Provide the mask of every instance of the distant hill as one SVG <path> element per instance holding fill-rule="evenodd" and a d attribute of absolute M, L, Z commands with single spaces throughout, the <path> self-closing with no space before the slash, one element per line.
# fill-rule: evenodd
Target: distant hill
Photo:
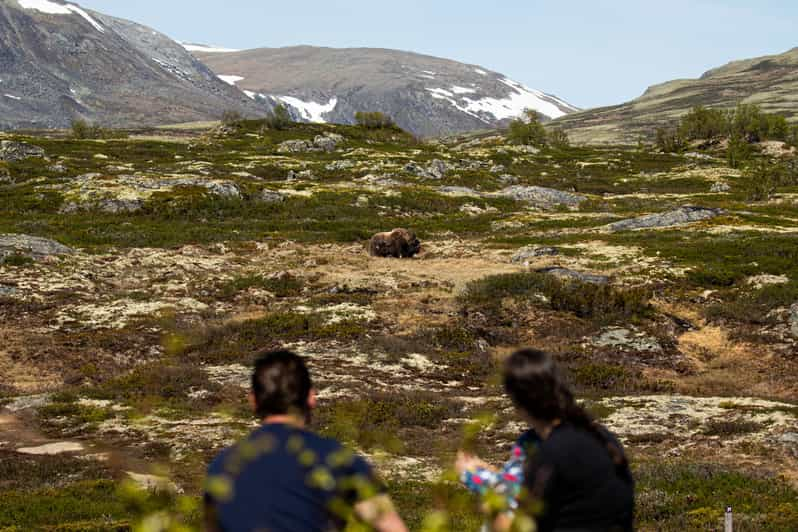
<path fill-rule="evenodd" d="M 650 87 L 640 98 L 621 105 L 582 111 L 560 119 L 556 122 L 567 130 L 573 141 L 580 143 L 634 143 L 641 137 L 651 137 L 657 127 L 676 123 L 681 116 L 698 104 L 715 108 L 732 108 L 740 102 L 759 104 L 765 111 L 785 114 L 792 122 L 798 120 L 798 47 L 783 54 L 732 62 L 725 66 L 708 71 L 698 79 L 677 80 Z"/>
<path fill-rule="evenodd" d="M 81 8 L 77 4 L 46 0 L 0 0 L 0 129 L 66 127 L 77 117 L 110 126 L 125 127 L 215 119 L 228 109 L 236 109 L 243 113 L 255 115 L 264 111 L 239 91 L 218 79 L 211 71 L 176 42 L 145 26 Z"/>
<path fill-rule="evenodd" d="M 577 111 L 575 107 L 554 96 L 530 89 L 500 74 L 479 66 L 402 51 L 364 48 L 338 49 L 303 46 L 274 49 L 268 48 L 230 52 L 216 47 L 192 44 L 184 45 L 223 79 L 245 91 L 256 102 L 286 104 L 296 119 L 312 122 L 352 123 L 356 111 L 378 111 L 388 114 L 403 128 L 419 135 L 432 136 L 497 127 L 522 114 L 525 108 L 535 109 L 548 118 L 556 118 Z"/>

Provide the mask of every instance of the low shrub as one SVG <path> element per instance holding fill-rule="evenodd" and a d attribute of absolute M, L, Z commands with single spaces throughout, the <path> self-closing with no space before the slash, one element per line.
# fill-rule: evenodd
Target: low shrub
<path fill-rule="evenodd" d="M 355 121 L 357 125 L 366 129 L 392 129 L 396 127 L 395 123 L 391 117 L 381 112 L 355 112 Z"/>

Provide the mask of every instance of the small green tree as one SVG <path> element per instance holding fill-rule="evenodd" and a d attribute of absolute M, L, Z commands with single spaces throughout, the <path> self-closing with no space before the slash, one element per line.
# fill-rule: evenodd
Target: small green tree
<path fill-rule="evenodd" d="M 656 138 L 655 142 L 658 149 L 665 153 L 678 153 L 683 151 L 686 147 L 686 143 L 683 137 L 681 137 L 677 129 L 669 128 L 658 128 L 656 132 Z"/>
<path fill-rule="evenodd" d="M 294 123 L 288 110 L 284 105 L 280 104 L 266 115 L 265 119 L 264 128 L 272 130 L 285 130 L 292 126 Z"/>
<path fill-rule="evenodd" d="M 749 201 L 766 201 L 772 198 L 779 186 L 783 186 L 786 180 L 787 174 L 785 167 L 781 164 L 772 162 L 764 157 L 753 162 L 746 166 L 743 172 L 743 177 Z"/>
<path fill-rule="evenodd" d="M 728 125 L 727 114 L 720 110 L 711 109 L 700 106 L 696 106 L 686 115 L 682 119 L 678 131 L 679 136 L 687 140 L 710 140 L 725 135 L 728 130 Z"/>
<path fill-rule="evenodd" d="M 368 129 L 391 129 L 396 127 L 395 123 L 391 117 L 381 112 L 357 112 L 355 115 L 356 124 L 361 127 Z"/>
<path fill-rule="evenodd" d="M 95 124 L 90 123 L 83 119 L 76 119 L 72 121 L 71 126 L 72 137 L 76 139 L 100 139 L 112 136 L 109 131 Z"/>
<path fill-rule="evenodd" d="M 512 121 L 509 125 L 507 136 L 507 140 L 512 144 L 523 145 L 529 145 L 541 147 L 547 145 L 547 133 L 545 128 L 541 122 L 541 115 L 533 110 L 527 109 L 524 114 L 524 118 L 519 118 Z"/>
<path fill-rule="evenodd" d="M 748 141 L 744 138 L 742 134 L 735 133 L 728 139 L 727 156 L 727 160 L 729 167 L 737 169 L 744 165 L 744 163 L 750 159 L 753 151 Z"/>
<path fill-rule="evenodd" d="M 547 136 L 547 141 L 548 145 L 554 148 L 561 149 L 570 147 L 570 141 L 569 137 L 566 132 L 559 128 L 548 131 Z"/>
<path fill-rule="evenodd" d="M 239 111 L 235 110 L 227 110 L 223 112 L 221 119 L 222 124 L 226 126 L 233 126 L 242 121 L 243 117 Z"/>

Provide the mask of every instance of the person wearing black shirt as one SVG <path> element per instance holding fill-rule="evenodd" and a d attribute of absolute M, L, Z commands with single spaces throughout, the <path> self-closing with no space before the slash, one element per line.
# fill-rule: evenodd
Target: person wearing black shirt
<path fill-rule="evenodd" d="M 518 409 L 525 415 L 540 439 L 536 449 L 530 451 L 526 464 L 521 509 L 536 520 L 538 532 L 626 532 L 634 530 L 634 481 L 622 445 L 609 431 L 594 421 L 576 402 L 572 393 L 561 377 L 552 359 L 545 353 L 535 350 L 523 350 L 512 355 L 505 364 L 504 381 L 506 391 Z M 511 517 L 503 516 L 498 519 L 493 528 L 508 531 L 512 525 Z"/>

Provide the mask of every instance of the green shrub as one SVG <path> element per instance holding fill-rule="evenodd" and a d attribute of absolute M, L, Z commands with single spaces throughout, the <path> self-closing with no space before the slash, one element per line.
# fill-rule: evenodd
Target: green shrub
<path fill-rule="evenodd" d="M 605 390 L 616 389 L 623 386 L 632 377 L 627 369 L 621 366 L 598 363 L 579 366 L 570 370 L 572 377 L 577 385 L 592 389 L 601 389 Z"/>
<path fill-rule="evenodd" d="M 226 126 L 234 126 L 242 122 L 243 118 L 242 114 L 236 110 L 225 110 L 222 114 L 221 119 L 221 123 Z"/>
<path fill-rule="evenodd" d="M 392 129 L 396 127 L 395 123 L 391 117 L 381 112 L 355 112 L 355 121 L 357 125 L 366 129 Z"/>
<path fill-rule="evenodd" d="M 463 304 L 475 306 L 496 307 L 506 298 L 513 298 L 547 306 L 553 310 L 570 312 L 580 317 L 605 321 L 625 320 L 647 316 L 651 313 L 650 294 L 648 290 L 636 288 L 628 289 L 615 288 L 609 285 L 594 284 L 560 279 L 543 273 L 526 272 L 491 276 L 468 284 L 460 299 Z"/>
<path fill-rule="evenodd" d="M 17 267 L 24 267 L 32 265 L 36 262 L 34 259 L 26 255 L 20 254 L 15 253 L 4 257 L 0 257 L 0 265 L 12 266 Z"/>
<path fill-rule="evenodd" d="M 780 164 L 772 162 L 765 158 L 761 158 L 751 163 L 744 169 L 743 174 L 744 184 L 747 192 L 747 196 L 750 201 L 766 201 L 772 198 L 778 187 L 782 185 L 785 181 L 786 175 L 785 167 Z"/>
<path fill-rule="evenodd" d="M 669 128 L 658 128 L 656 131 L 656 135 L 655 144 L 659 150 L 665 153 L 678 153 L 683 151 L 686 147 L 686 143 L 683 137 L 680 136 L 678 130 Z"/>
<path fill-rule="evenodd" d="M 678 131 L 678 136 L 686 140 L 711 139 L 723 136 L 728 132 L 728 127 L 727 115 L 724 111 L 697 106 L 692 109 L 689 113 L 682 118 Z"/>
<path fill-rule="evenodd" d="M 548 131 L 547 136 L 547 144 L 553 148 L 562 149 L 570 147 L 570 140 L 566 132 L 561 129 L 557 128 Z"/>
<path fill-rule="evenodd" d="M 82 119 L 77 119 L 71 122 L 71 129 L 72 137 L 77 140 L 99 139 L 118 138 L 124 135 L 117 134 L 96 124 L 92 124 Z"/>
<path fill-rule="evenodd" d="M 279 104 L 267 114 L 264 120 L 264 126 L 266 129 L 280 131 L 290 128 L 294 123 L 294 122 L 287 108 L 283 105 Z"/>
<path fill-rule="evenodd" d="M 735 169 L 739 168 L 749 161 L 753 153 L 753 149 L 745 138 L 739 134 L 732 134 L 728 140 L 727 153 L 727 162 L 730 167 Z"/>
<path fill-rule="evenodd" d="M 519 118 L 512 121 L 509 125 L 507 136 L 507 141 L 512 144 L 520 145 L 545 146 L 547 142 L 547 133 L 545 128 L 541 122 L 541 115 L 535 111 L 526 109 L 524 118 Z"/>
<path fill-rule="evenodd" d="M 260 275 L 246 275 L 236 277 L 225 282 L 217 288 L 217 297 L 223 299 L 229 299 L 241 292 L 253 288 L 259 288 L 273 293 L 276 297 L 281 298 L 296 296 L 300 294 L 304 284 L 302 280 L 292 275 L 285 275 L 274 277 L 267 277 Z"/>

